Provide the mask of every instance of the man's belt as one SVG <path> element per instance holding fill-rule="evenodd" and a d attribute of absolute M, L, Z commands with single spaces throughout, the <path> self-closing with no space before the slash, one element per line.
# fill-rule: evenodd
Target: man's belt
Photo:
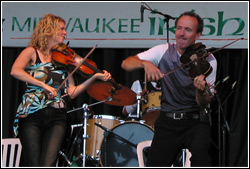
<path fill-rule="evenodd" d="M 194 111 L 196 112 L 165 112 L 165 116 L 176 120 L 187 119 L 199 119 L 200 116 L 199 111 Z"/>

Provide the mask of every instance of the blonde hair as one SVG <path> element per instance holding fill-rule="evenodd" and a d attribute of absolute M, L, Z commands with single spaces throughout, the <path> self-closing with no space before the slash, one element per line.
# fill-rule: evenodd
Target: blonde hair
<path fill-rule="evenodd" d="M 31 40 L 28 45 L 37 49 L 38 49 L 44 54 L 46 49 L 48 48 L 48 42 L 49 38 L 56 38 L 57 34 L 59 30 L 59 23 L 62 22 L 65 24 L 66 23 L 64 19 L 58 16 L 56 16 L 52 14 L 46 14 L 38 23 L 35 28 L 32 35 Z"/>

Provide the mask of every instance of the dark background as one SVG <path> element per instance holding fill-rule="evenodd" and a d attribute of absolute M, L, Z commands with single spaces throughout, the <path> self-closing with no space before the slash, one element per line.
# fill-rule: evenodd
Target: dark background
<path fill-rule="evenodd" d="M 215 97 L 211 105 L 212 109 L 212 127 L 211 154 L 213 166 L 248 166 L 248 132 L 248 53 L 248 49 L 224 49 L 214 54 L 218 62 L 217 79 L 217 97 Z M 2 138 L 14 137 L 13 136 L 12 126 L 17 108 L 21 101 L 22 95 L 25 89 L 25 84 L 22 82 L 10 76 L 11 67 L 18 55 L 25 48 L 3 47 L 2 50 L 2 102 Z M 134 55 L 147 49 L 123 49 L 115 48 L 97 49 L 88 57 L 95 62 L 100 70 L 104 69 L 110 72 L 117 83 L 130 88 L 133 82 L 138 79 L 144 79 L 144 74 L 143 70 L 137 70 L 133 72 L 127 72 L 121 69 L 121 62 L 129 56 Z M 110 115 L 123 118 L 121 111 L 123 107 L 119 106 L 114 106 L 102 103 L 89 108 L 95 114 L 106 115 Z M 91 104 L 97 101 L 88 96 L 87 92 L 85 92 L 71 102 L 75 108 L 81 107 L 84 103 Z M 77 124 L 82 122 L 82 111 L 79 110 L 71 114 L 72 122 L 73 123 Z M 87 48 L 83 49 L 75 48 L 71 48 L 81 56 L 84 56 L 91 50 Z M 82 82 L 83 78 L 75 73 L 75 78 L 78 83 Z M 229 75 L 229 80 L 224 83 L 220 82 Z M 225 120 L 228 122 L 229 132 L 225 127 Z M 236 86 L 232 89 L 232 85 L 236 81 Z"/>

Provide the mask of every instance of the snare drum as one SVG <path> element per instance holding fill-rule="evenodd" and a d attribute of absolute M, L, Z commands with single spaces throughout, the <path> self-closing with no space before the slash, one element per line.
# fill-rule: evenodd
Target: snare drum
<path fill-rule="evenodd" d="M 143 141 L 150 140 L 154 139 L 153 138 L 154 133 L 153 128 L 152 129 L 149 125 L 136 121 L 128 121 L 126 122 L 118 125 L 114 127 L 111 131 L 112 131 L 103 141 L 101 147 L 101 152 L 100 161 L 102 166 L 107 167 L 122 167 L 127 166 L 134 167 L 139 166 L 138 162 L 137 153 L 136 148 L 137 150 L 137 144 Z M 119 136 L 123 138 L 123 139 L 119 138 Z M 115 134 L 112 134 L 112 132 L 115 133 Z M 116 133 L 118 137 L 115 135 Z"/>
<path fill-rule="evenodd" d="M 147 102 L 145 103 L 142 102 L 142 114 L 141 116 L 143 120 L 145 120 L 146 123 L 152 126 L 153 126 L 157 118 L 159 117 L 161 109 L 161 98 L 162 92 L 160 91 L 153 91 L 149 93 L 148 93 L 146 97 L 147 97 Z"/>
<path fill-rule="evenodd" d="M 91 156 L 93 158 L 99 158 L 100 149 L 101 143 L 104 137 L 103 135 L 104 131 L 103 129 L 95 125 L 95 123 L 105 127 L 106 128 L 110 129 L 119 124 L 120 124 L 120 122 L 116 117 L 107 115 L 94 115 L 92 119 L 88 119 L 87 125 L 87 132 L 88 138 L 86 144 L 86 154 L 87 156 Z"/>

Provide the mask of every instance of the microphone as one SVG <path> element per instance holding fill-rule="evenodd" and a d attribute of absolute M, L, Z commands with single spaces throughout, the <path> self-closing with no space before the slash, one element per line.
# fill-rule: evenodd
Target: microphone
<path fill-rule="evenodd" d="M 237 82 L 236 80 L 232 85 L 232 90 L 234 88 Z"/>
<path fill-rule="evenodd" d="M 226 82 L 229 78 L 229 76 L 226 76 L 222 81 L 222 83 Z"/>
<path fill-rule="evenodd" d="M 216 84 L 215 87 L 219 86 L 217 85 L 221 83 L 225 83 L 227 81 L 229 81 L 227 80 L 231 77 L 227 76 L 226 77 L 221 80 L 223 81 L 219 80 Z"/>
<path fill-rule="evenodd" d="M 143 22 L 143 18 L 144 10 L 145 9 L 142 3 L 141 5 L 140 11 L 141 15 L 141 22 Z"/>

